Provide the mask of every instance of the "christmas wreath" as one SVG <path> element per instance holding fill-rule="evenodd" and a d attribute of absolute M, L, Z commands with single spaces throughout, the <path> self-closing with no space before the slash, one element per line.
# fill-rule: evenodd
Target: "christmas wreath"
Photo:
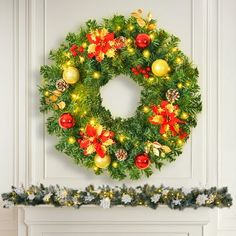
<path fill-rule="evenodd" d="M 58 136 L 59 142 L 55 148 L 73 158 L 77 163 L 93 169 L 96 174 L 101 174 L 105 169 L 113 179 L 122 179 L 128 176 L 132 179 L 139 179 L 143 173 L 149 177 L 153 172 L 152 167 L 161 168 L 164 163 L 174 161 L 176 157 L 181 154 L 182 147 L 189 137 L 191 128 L 196 126 L 197 122 L 196 116 L 201 110 L 201 99 L 197 82 L 198 72 L 191 62 L 178 47 L 179 39 L 163 30 L 158 28 L 150 13 L 143 19 L 142 10 L 137 10 L 127 19 L 121 15 L 116 15 L 109 19 L 103 19 L 103 23 L 98 23 L 94 20 L 89 20 L 83 28 L 77 33 L 69 33 L 59 49 L 50 52 L 50 58 L 54 63 L 40 67 L 43 83 L 40 87 L 41 99 L 41 111 L 46 112 L 51 111 L 50 116 L 47 120 L 48 133 Z M 132 79 L 142 88 L 140 103 L 133 117 L 123 119 L 119 117 L 113 117 L 110 111 L 103 106 L 100 90 L 108 81 L 121 74 L 128 76 Z"/>

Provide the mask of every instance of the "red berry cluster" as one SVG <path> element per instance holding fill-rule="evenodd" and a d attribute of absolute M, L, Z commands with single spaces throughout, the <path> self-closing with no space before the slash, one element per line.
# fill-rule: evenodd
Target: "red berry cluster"
<path fill-rule="evenodd" d="M 149 78 L 150 76 L 150 74 L 149 74 L 151 70 L 151 68 L 149 67 L 144 68 L 139 65 L 135 68 L 135 67 L 130 68 L 132 69 L 130 70 L 136 75 L 143 74 L 145 78 Z"/>
<path fill-rule="evenodd" d="M 73 56 L 77 56 L 79 53 L 83 53 L 84 52 L 84 48 L 82 46 L 78 47 L 78 46 L 74 44 L 74 45 L 71 46 L 70 51 Z"/>

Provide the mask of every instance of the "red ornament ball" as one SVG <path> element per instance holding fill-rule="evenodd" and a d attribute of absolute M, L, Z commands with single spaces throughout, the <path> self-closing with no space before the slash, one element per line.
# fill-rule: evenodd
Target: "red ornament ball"
<path fill-rule="evenodd" d="M 135 159 L 135 164 L 138 169 L 144 169 L 148 168 L 150 164 L 150 160 L 147 154 L 139 154 L 141 155 L 137 155 Z"/>
<path fill-rule="evenodd" d="M 64 129 L 68 129 L 74 127 L 75 123 L 75 120 L 73 116 L 69 113 L 65 113 L 61 115 L 58 121 L 60 127 Z"/>
<path fill-rule="evenodd" d="M 136 37 L 135 42 L 136 46 L 140 48 L 145 48 L 149 45 L 151 40 L 149 35 L 147 34 L 138 34 Z"/>

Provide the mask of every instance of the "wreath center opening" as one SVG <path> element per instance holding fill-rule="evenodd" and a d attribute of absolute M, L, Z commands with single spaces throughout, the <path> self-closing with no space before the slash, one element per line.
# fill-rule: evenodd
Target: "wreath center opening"
<path fill-rule="evenodd" d="M 142 88 L 135 82 L 129 77 L 124 75 L 120 75 L 110 80 L 107 84 L 102 87 L 101 87 L 100 91 L 102 100 L 102 104 L 105 108 L 109 110 L 114 118 L 129 118 L 135 115 L 136 110 L 140 102 L 141 96 L 141 92 Z"/>

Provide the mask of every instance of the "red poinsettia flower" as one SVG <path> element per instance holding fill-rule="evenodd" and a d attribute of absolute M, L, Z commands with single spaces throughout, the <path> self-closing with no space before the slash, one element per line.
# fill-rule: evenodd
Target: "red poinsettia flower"
<path fill-rule="evenodd" d="M 149 122 L 152 124 L 156 125 L 160 125 L 160 133 L 163 134 L 170 130 L 173 136 L 175 136 L 179 134 L 181 137 L 179 138 L 185 138 L 187 134 L 182 131 L 183 130 L 179 128 L 179 124 L 184 123 L 184 121 L 183 121 L 178 118 L 177 119 L 178 109 L 178 105 L 174 105 L 170 103 L 167 101 L 162 101 L 160 105 L 155 106 L 152 106 L 152 110 L 154 114 L 153 116 L 149 117 Z"/>
<path fill-rule="evenodd" d="M 97 61 L 101 62 L 104 58 L 105 55 L 109 57 L 114 57 L 116 49 L 118 49 L 124 46 L 124 43 L 119 39 L 115 39 L 115 35 L 114 32 L 110 33 L 105 29 L 103 28 L 104 29 L 100 29 L 96 30 L 89 34 L 87 34 L 87 38 L 90 43 L 89 47 L 88 48 L 88 57 L 91 58 L 95 57 Z"/>
<path fill-rule="evenodd" d="M 101 125 L 98 125 L 94 126 L 89 124 L 86 127 L 85 132 L 81 132 L 80 134 L 82 138 L 77 140 L 79 143 L 81 148 L 84 149 L 84 153 L 85 155 L 89 155 L 95 152 L 101 157 L 103 158 L 106 154 L 106 147 L 110 145 L 114 144 L 114 140 L 112 138 L 114 137 L 114 133 L 110 131 L 106 130 L 105 131 Z"/>

